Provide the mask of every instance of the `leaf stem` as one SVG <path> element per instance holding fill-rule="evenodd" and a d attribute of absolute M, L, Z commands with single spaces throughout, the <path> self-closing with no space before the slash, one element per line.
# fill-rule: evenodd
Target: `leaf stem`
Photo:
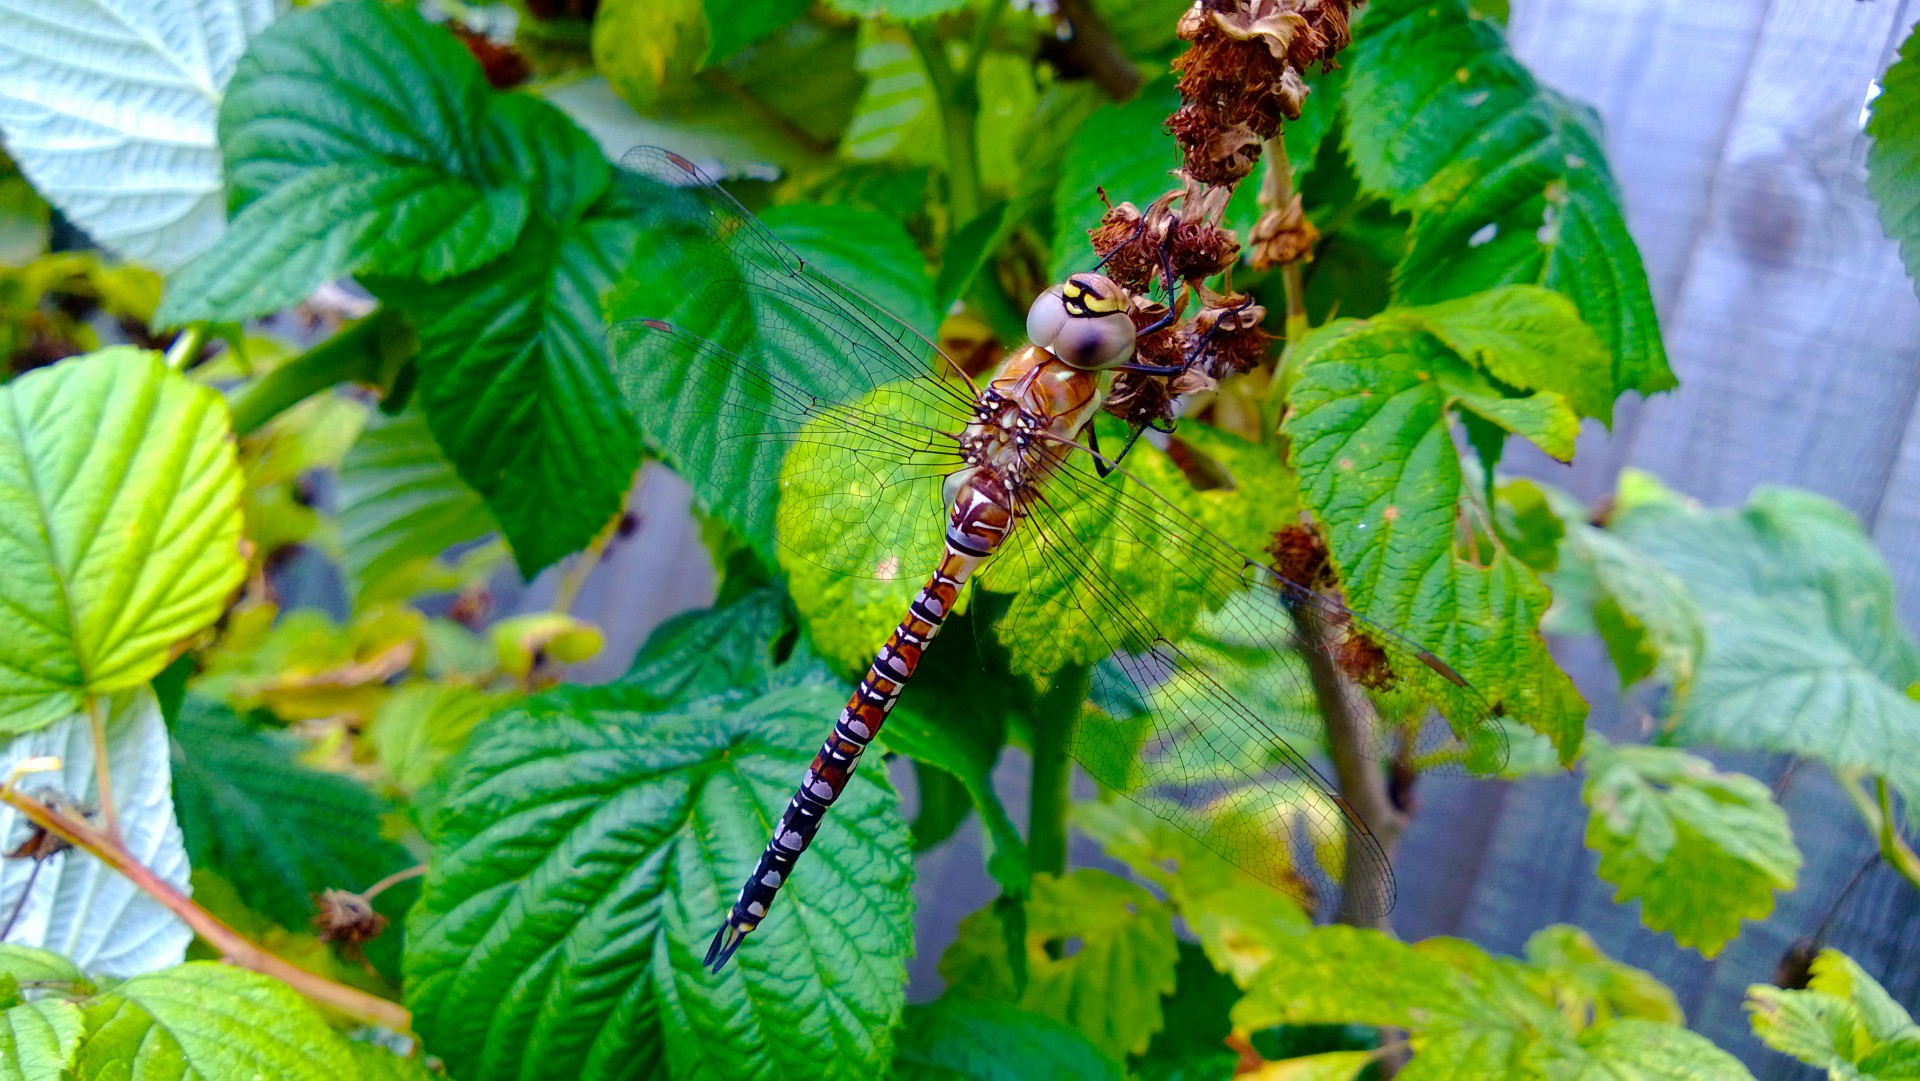
<path fill-rule="evenodd" d="M 421 863 L 392 873 L 378 881 L 360 894 L 363 899 L 369 902 L 388 889 L 402 882 L 425 875 L 429 869 L 428 863 Z"/>
<path fill-rule="evenodd" d="M 193 901 L 140 862 L 117 838 L 85 821 L 45 805 L 9 784 L 0 790 L 0 801 L 12 807 L 37 825 L 101 860 L 180 918 L 227 959 L 244 968 L 278 979 L 305 997 L 357 1021 L 405 1034 L 410 1031 L 411 1014 L 401 1005 L 307 972 L 258 946 Z"/>
<path fill-rule="evenodd" d="M 417 339 L 402 317 L 383 307 L 351 324 L 260 379 L 232 402 L 233 428 L 238 436 L 253 432 L 282 412 L 316 394 L 342 382 L 358 382 L 388 388 L 402 367 L 417 351 Z"/>
<path fill-rule="evenodd" d="M 90 725 L 93 748 L 93 761 L 100 808 L 104 821 L 107 835 L 117 841 L 121 836 L 115 800 L 113 795 L 104 718 L 101 713 L 97 696 L 89 694 L 85 700 Z"/>
<path fill-rule="evenodd" d="M 1294 196 L 1293 185 L 1294 173 L 1282 137 L 1276 136 L 1265 140 L 1263 155 L 1267 163 L 1257 200 L 1261 211 L 1282 211 L 1290 204 Z M 1280 267 L 1285 307 L 1285 334 L 1289 345 L 1298 342 L 1309 328 L 1304 296 L 1304 283 L 1300 262 L 1292 261 Z"/>
<path fill-rule="evenodd" d="M 1869 796 L 1862 786 L 1863 772 L 1858 770 L 1835 771 L 1842 788 L 1878 843 L 1881 858 L 1916 887 L 1920 889 L 1920 856 L 1900 836 L 1888 786 L 1883 778 L 1875 777 L 1875 796 Z"/>
<path fill-rule="evenodd" d="M 165 364 L 169 370 L 177 372 L 185 371 L 201 351 L 207 336 L 207 325 L 203 322 L 194 322 L 185 327 L 175 338 L 165 354 Z"/>
<path fill-rule="evenodd" d="M 1066 870 L 1067 820 L 1071 794 L 1071 765 L 1065 748 L 1091 684 L 1091 666 L 1075 665 L 1058 670 L 1048 688 L 1035 704 L 1032 725 L 1032 767 L 1029 802 L 1029 860 L 1033 872 L 1060 875 Z"/>

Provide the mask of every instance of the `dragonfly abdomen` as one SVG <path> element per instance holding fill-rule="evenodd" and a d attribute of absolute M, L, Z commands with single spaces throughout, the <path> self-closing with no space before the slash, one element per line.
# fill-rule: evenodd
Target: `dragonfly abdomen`
<path fill-rule="evenodd" d="M 865 751 L 916 671 L 924 649 L 933 640 L 957 599 L 961 587 L 990 551 L 996 539 L 980 554 L 948 544 L 942 562 L 910 604 L 908 613 L 883 645 L 850 698 L 782 814 L 771 839 L 710 946 L 704 964 L 717 973 L 766 914 L 799 857 L 813 839 L 826 813 L 844 790 Z"/>

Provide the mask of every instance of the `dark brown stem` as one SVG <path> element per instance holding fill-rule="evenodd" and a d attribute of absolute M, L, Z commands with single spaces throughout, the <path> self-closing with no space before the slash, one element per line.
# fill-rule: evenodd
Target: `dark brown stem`
<path fill-rule="evenodd" d="M 261 948 L 200 906 L 140 862 L 118 839 L 80 819 L 47 806 L 10 786 L 0 789 L 0 801 L 19 811 L 37 826 L 59 836 L 102 861 L 183 920 L 196 933 L 235 965 L 278 979 L 303 996 L 355 1020 L 402 1033 L 410 1032 L 411 1015 L 402 1005 L 312 974 Z"/>
<path fill-rule="evenodd" d="M 1057 0 L 1057 11 L 1069 28 L 1069 37 L 1059 45 L 1059 50 L 1070 66 L 1086 73 L 1111 98 L 1121 101 L 1130 99 L 1139 91 L 1143 80 L 1139 71 L 1111 31 L 1094 11 L 1088 0 Z"/>

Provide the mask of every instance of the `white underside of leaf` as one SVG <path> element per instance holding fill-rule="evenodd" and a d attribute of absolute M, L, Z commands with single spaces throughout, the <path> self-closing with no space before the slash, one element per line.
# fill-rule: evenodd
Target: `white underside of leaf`
<path fill-rule="evenodd" d="M 250 37 L 272 22 L 284 4 L 275 0 L 0 0 L 0 130 L 8 151 L 40 193 L 100 243 L 120 255 L 164 271 L 174 269 L 211 244 L 224 227 L 221 164 L 215 128 L 221 93 Z"/>
<path fill-rule="evenodd" d="M 40 870 L 4 942 L 48 948 L 71 959 L 87 972 L 126 978 L 182 962 L 193 932 L 176 916 L 91 855 L 74 850 L 50 858 Z M 188 892 L 189 864 L 172 805 L 169 737 L 152 691 L 142 686 L 104 701 L 113 792 L 124 842 L 136 858 L 182 892 Z M 59 771 L 23 775 L 19 786 L 30 794 L 57 791 L 89 807 L 97 804 L 90 723 L 83 713 L 12 741 L 0 753 L 0 778 L 10 774 L 15 764 L 34 756 L 56 756 L 62 761 Z M 19 906 L 33 869 L 30 859 L 0 860 L 0 925 Z M 0 844 L 10 850 L 28 835 L 29 826 L 19 812 L 0 807 Z"/>

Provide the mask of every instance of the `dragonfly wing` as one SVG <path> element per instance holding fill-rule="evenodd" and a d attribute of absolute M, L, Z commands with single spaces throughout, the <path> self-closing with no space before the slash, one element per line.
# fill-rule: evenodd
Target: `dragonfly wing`
<path fill-rule="evenodd" d="M 633 181 L 648 188 L 630 282 L 609 300 L 618 321 L 608 341 L 616 376 L 644 431 L 707 506 L 765 555 L 777 544 L 836 573 L 883 579 L 918 574 L 938 558 L 939 482 L 962 464 L 954 437 L 972 416 L 973 388 L 939 350 L 886 311 L 810 267 L 732 198 L 678 156 L 644 147 L 625 160 Z"/>

